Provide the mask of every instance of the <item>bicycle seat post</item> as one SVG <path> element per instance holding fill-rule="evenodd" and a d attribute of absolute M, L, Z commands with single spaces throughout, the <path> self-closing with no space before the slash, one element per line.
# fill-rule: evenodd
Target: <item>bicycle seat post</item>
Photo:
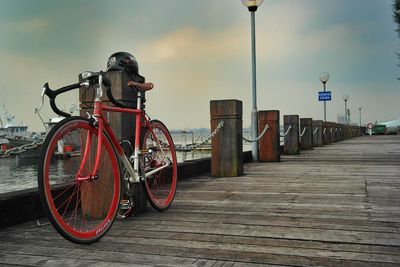
<path fill-rule="evenodd" d="M 141 110 L 141 100 L 142 94 L 141 90 L 137 90 L 138 94 L 137 92 L 137 109 L 140 110 Z"/>
<path fill-rule="evenodd" d="M 98 82 L 98 88 L 96 90 L 96 97 L 94 101 L 96 102 L 100 102 L 101 101 L 102 93 L 103 95 L 102 88 L 102 79 L 103 81 L 102 75 L 99 75 Z"/>

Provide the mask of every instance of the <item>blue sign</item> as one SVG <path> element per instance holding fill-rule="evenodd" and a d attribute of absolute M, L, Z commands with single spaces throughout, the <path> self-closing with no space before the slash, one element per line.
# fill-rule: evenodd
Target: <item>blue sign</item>
<path fill-rule="evenodd" d="M 331 91 L 319 91 L 318 93 L 318 97 L 319 101 L 331 101 Z"/>

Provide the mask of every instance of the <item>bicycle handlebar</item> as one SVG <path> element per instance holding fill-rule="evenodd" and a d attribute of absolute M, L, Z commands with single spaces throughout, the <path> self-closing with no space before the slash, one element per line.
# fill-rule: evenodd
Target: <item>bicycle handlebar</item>
<path fill-rule="evenodd" d="M 60 94 L 63 93 L 76 89 L 80 88 L 82 86 L 86 86 L 92 85 L 97 83 L 101 74 L 102 78 L 102 81 L 103 85 L 107 87 L 108 89 L 111 88 L 111 81 L 105 77 L 103 76 L 103 72 L 86 72 L 82 74 L 82 78 L 86 81 L 82 83 L 77 83 L 62 87 L 58 89 L 54 90 L 50 89 L 49 84 L 45 83 L 42 94 L 42 106 L 43 104 L 43 99 L 44 95 L 47 95 L 50 99 L 50 105 L 53 111 L 57 114 L 64 117 L 69 117 L 72 115 L 71 114 L 61 111 L 57 106 L 55 102 L 56 97 Z"/>
<path fill-rule="evenodd" d="M 77 83 L 60 88 L 56 90 L 52 90 L 49 86 L 46 82 L 43 88 L 43 94 L 41 95 L 47 95 L 50 99 L 50 105 L 53 111 L 57 114 L 64 117 L 69 117 L 72 115 L 71 114 L 61 111 L 56 105 L 55 100 L 56 96 L 62 93 L 75 89 L 79 88 L 82 85 L 79 83 Z"/>
<path fill-rule="evenodd" d="M 57 106 L 55 102 L 57 95 L 82 87 L 96 84 L 99 82 L 99 78 L 101 75 L 101 80 L 106 89 L 107 96 L 112 103 L 116 106 L 124 108 L 133 108 L 115 99 L 112 94 L 111 89 L 111 81 L 103 75 L 103 72 L 84 72 L 81 79 L 86 80 L 82 83 L 77 83 L 62 87 L 58 89 L 54 90 L 50 89 L 49 84 L 45 83 L 42 93 L 42 103 L 40 108 L 35 110 L 38 111 L 43 105 L 43 98 L 46 94 L 50 99 L 50 105 L 53 111 L 57 114 L 64 117 L 70 117 L 71 114 L 61 111 Z M 151 90 L 155 86 L 151 83 L 138 83 L 131 81 L 127 85 L 132 88 L 136 88 L 141 91 Z"/>

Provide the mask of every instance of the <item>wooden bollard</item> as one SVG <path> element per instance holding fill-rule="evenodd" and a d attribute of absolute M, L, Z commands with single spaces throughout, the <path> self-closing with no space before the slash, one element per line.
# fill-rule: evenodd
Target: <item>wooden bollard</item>
<path fill-rule="evenodd" d="M 346 133 L 346 125 L 344 124 L 342 124 L 342 140 L 345 140 L 347 138 Z"/>
<path fill-rule="evenodd" d="M 336 123 L 332 122 L 330 122 L 330 128 L 331 126 L 330 133 L 331 131 L 330 138 L 330 143 L 335 143 L 336 141 Z"/>
<path fill-rule="evenodd" d="M 330 123 L 328 122 L 323 122 L 323 128 L 322 126 L 323 134 L 323 145 L 327 145 L 330 144 Z"/>
<path fill-rule="evenodd" d="M 337 123 L 337 135 L 336 135 L 337 137 L 337 141 L 341 141 L 342 140 L 341 135 L 341 131 L 342 133 L 341 127 L 342 127 L 340 123 Z"/>
<path fill-rule="evenodd" d="M 323 126 L 323 121 L 321 120 L 314 120 L 312 121 L 313 137 L 313 146 L 316 147 L 323 146 L 323 129 L 322 124 Z"/>
<path fill-rule="evenodd" d="M 243 159 L 242 132 L 243 128 L 242 123 L 242 101 L 236 100 L 211 100 L 210 103 L 211 131 L 214 131 L 218 126 L 221 121 L 223 121 L 223 126 L 216 135 L 212 138 L 211 151 L 211 175 L 214 177 L 235 177 L 243 174 Z"/>
<path fill-rule="evenodd" d="M 268 123 L 269 128 L 263 137 L 259 141 L 259 161 L 270 162 L 280 162 L 280 117 L 279 110 L 268 110 L 266 111 L 259 111 L 259 133 L 260 135 Z"/>
<path fill-rule="evenodd" d="M 335 138 L 336 142 L 339 142 L 340 140 L 340 125 L 341 124 L 337 123 L 335 125 L 336 130 L 335 134 Z"/>
<path fill-rule="evenodd" d="M 284 115 L 284 133 L 288 133 L 287 134 L 284 138 L 284 154 L 291 155 L 299 154 L 300 150 L 299 149 L 299 116 L 297 115 Z M 290 126 L 290 130 L 288 132 L 288 130 Z"/>
<path fill-rule="evenodd" d="M 110 71 L 105 74 L 112 84 L 112 93 L 116 100 L 128 100 L 123 102 L 136 108 L 137 95 L 126 85 L 130 78 L 125 71 Z M 135 117 L 132 115 L 113 112 L 110 112 L 107 117 L 109 118 L 110 125 L 118 140 L 127 140 L 133 144 L 134 143 L 135 129 Z M 87 117 L 87 112 L 91 113 L 93 108 L 93 95 L 87 93 L 86 88 L 80 88 L 79 92 L 80 96 L 80 116 Z M 146 196 L 141 186 L 135 186 L 134 193 L 134 214 L 139 214 L 147 209 L 147 201 Z M 108 211 L 107 207 L 101 203 L 102 199 L 98 199 L 98 202 L 85 203 L 84 198 L 82 199 L 82 205 L 86 205 L 85 210 L 94 216 L 99 215 L 101 218 L 101 214 Z M 112 187 L 111 178 L 110 180 L 102 179 L 103 184 L 100 186 L 96 186 L 96 190 L 101 190 L 104 200 L 111 193 Z M 113 105 L 104 93 L 102 99 L 102 104 L 110 106 L 114 106 Z M 107 172 L 110 170 L 109 165 L 105 164 L 100 166 L 99 172 Z M 126 149 L 125 152 L 129 153 L 131 149 Z M 91 151 L 96 154 L 96 148 Z M 86 192 L 82 192 L 83 195 L 88 193 Z M 79 82 L 82 82 L 81 77 Z"/>
<path fill-rule="evenodd" d="M 345 134 L 344 135 L 345 139 L 348 139 L 349 137 L 349 127 L 350 126 L 346 125 L 345 124 L 344 129 Z"/>
<path fill-rule="evenodd" d="M 300 137 L 300 148 L 303 150 L 308 150 L 313 149 L 313 133 L 312 122 L 312 118 L 301 118 L 300 121 L 300 130 L 299 128 L 300 134 L 304 134 Z"/>

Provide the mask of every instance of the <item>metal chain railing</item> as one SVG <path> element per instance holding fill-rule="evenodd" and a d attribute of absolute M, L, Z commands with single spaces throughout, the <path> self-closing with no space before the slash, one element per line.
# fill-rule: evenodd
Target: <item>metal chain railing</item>
<path fill-rule="evenodd" d="M 220 130 L 224 125 L 224 121 L 220 121 L 215 130 L 211 133 L 209 137 L 207 137 L 204 141 L 200 142 L 200 143 L 183 146 L 178 146 L 175 148 L 179 151 L 183 151 L 187 152 L 192 150 L 200 148 L 202 146 L 203 146 L 213 138 Z"/>
<path fill-rule="evenodd" d="M 299 137 L 300 143 L 302 139 L 302 138 L 306 131 L 307 127 L 304 127 L 302 131 L 302 133 L 300 133 Z"/>
<path fill-rule="evenodd" d="M 313 132 L 313 135 L 317 133 L 319 129 L 320 128 L 316 127 Z"/>
<path fill-rule="evenodd" d="M 291 129 L 292 127 L 290 124 L 289 126 L 285 133 L 279 136 L 282 137 L 286 137 Z"/>
<path fill-rule="evenodd" d="M 324 136 L 326 132 L 326 128 L 324 128 L 323 133 Z"/>
<path fill-rule="evenodd" d="M 17 147 L 12 148 L 4 151 L 4 152 L 0 157 L 7 157 L 12 155 L 16 155 L 32 149 L 36 149 L 37 148 L 43 144 L 43 141 L 41 140 L 37 140 L 37 141 Z"/>
<path fill-rule="evenodd" d="M 300 133 L 299 137 L 300 135 L 300 139 L 304 134 L 305 133 L 307 128 L 305 127 L 304 126 L 302 133 Z"/>
<path fill-rule="evenodd" d="M 244 137 L 241 138 L 246 142 L 250 142 L 249 143 L 258 141 L 260 139 L 263 137 L 269 128 L 269 127 L 268 123 L 264 128 L 261 134 L 257 137 L 253 139 L 248 139 Z"/>

